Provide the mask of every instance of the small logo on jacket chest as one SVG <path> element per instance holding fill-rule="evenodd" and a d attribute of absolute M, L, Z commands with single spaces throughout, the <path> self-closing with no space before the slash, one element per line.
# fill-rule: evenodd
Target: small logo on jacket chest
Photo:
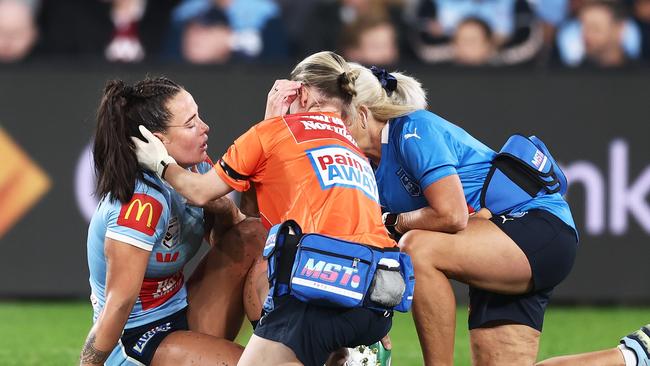
<path fill-rule="evenodd" d="M 418 183 L 407 174 L 401 166 L 397 171 L 396 174 L 399 178 L 402 185 L 409 195 L 413 197 L 418 197 L 422 195 L 422 191 Z"/>

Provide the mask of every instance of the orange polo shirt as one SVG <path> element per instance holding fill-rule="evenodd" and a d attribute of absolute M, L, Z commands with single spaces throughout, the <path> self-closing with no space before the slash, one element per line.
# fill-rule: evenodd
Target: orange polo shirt
<path fill-rule="evenodd" d="M 273 118 L 258 123 L 237 139 L 215 166 L 216 171 L 225 182 L 238 191 L 249 190 L 251 182 L 255 186 L 260 213 L 266 228 L 289 219 L 295 220 L 306 233 L 319 233 L 351 241 L 382 247 L 395 247 L 395 243 L 387 234 L 381 220 L 381 212 L 374 173 L 367 159 L 359 149 L 339 116 L 333 113 L 302 113 Z"/>

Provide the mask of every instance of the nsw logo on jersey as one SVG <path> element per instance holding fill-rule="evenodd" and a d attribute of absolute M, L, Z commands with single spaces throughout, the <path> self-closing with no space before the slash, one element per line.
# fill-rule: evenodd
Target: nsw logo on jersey
<path fill-rule="evenodd" d="M 131 201 L 122 205 L 117 222 L 118 225 L 124 226 L 141 232 L 152 237 L 155 232 L 155 230 L 163 210 L 162 204 L 153 197 L 149 195 L 140 193 L 135 193 L 132 198 Z"/>
<path fill-rule="evenodd" d="M 174 247 L 179 241 L 180 229 L 179 221 L 177 217 L 173 216 L 169 221 L 166 233 L 163 239 L 162 243 L 166 248 L 170 249 Z"/>
<path fill-rule="evenodd" d="M 363 157 L 342 146 L 331 145 L 306 151 L 323 189 L 327 189 L 335 186 L 355 188 L 360 190 L 366 195 L 378 203 L 378 191 L 373 171 L 367 160 Z"/>

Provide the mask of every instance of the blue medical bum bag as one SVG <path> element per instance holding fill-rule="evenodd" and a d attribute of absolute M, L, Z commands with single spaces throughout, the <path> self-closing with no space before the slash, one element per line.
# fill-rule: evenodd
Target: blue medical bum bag
<path fill-rule="evenodd" d="M 365 307 L 383 311 L 385 310 L 407 312 L 411 307 L 415 280 L 410 257 L 396 247 L 383 249 L 318 234 L 302 234 L 301 229 L 295 221 L 290 220 L 271 228 L 264 250 L 264 256 L 268 261 L 268 273 L 270 288 L 268 302 L 275 296 L 282 296 L 288 294 L 302 301 L 322 306 L 350 308 Z"/>
<path fill-rule="evenodd" d="M 481 206 L 487 208 L 494 214 L 506 213 L 516 206 L 538 196 L 557 193 L 565 195 L 567 187 L 567 179 L 557 163 L 551 155 L 544 143 L 535 136 L 526 137 L 520 134 L 513 134 L 507 141 L 493 161 L 482 189 L 480 198 Z"/>

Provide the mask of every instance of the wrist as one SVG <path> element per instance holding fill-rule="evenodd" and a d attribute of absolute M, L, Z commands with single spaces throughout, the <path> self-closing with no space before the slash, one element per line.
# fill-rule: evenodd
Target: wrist
<path fill-rule="evenodd" d="M 389 233 L 395 237 L 401 236 L 403 232 L 398 228 L 400 224 L 400 213 L 385 212 L 382 216 L 383 223 Z"/>
<path fill-rule="evenodd" d="M 169 165 L 176 162 L 171 156 L 167 155 L 167 156 L 163 157 L 160 162 L 157 168 L 157 173 L 161 179 L 164 179 L 165 174 Z"/>

